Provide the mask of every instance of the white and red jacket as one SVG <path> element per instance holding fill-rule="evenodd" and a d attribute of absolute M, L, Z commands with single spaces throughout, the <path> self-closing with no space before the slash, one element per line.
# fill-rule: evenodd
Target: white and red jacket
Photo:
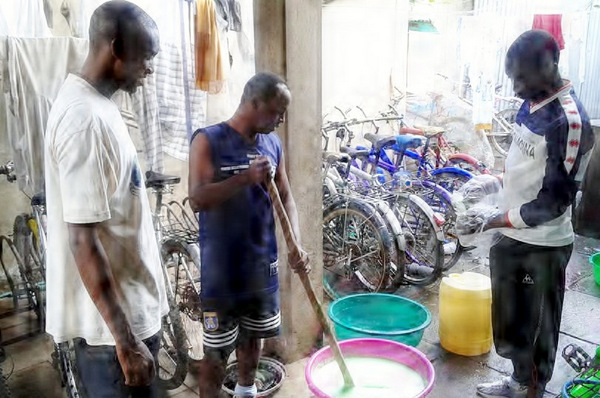
<path fill-rule="evenodd" d="M 573 243 L 574 237 L 571 221 L 571 207 L 577 191 L 577 182 L 581 180 L 590 153 L 594 143 L 594 137 L 588 116 L 572 89 L 569 82 L 550 97 L 538 103 L 525 101 L 518 113 L 513 140 L 506 159 L 503 180 L 503 198 L 500 209 L 508 213 L 508 220 L 513 228 L 502 230 L 503 234 L 513 239 L 534 245 L 558 247 Z"/>

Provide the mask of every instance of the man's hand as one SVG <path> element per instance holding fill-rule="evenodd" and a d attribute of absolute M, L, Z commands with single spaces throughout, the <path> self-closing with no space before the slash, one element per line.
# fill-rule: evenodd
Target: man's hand
<path fill-rule="evenodd" d="M 245 172 L 247 176 L 250 185 L 254 185 L 262 183 L 267 181 L 270 177 L 271 166 L 268 158 L 264 156 L 259 156 L 252 162 L 250 166 Z"/>
<path fill-rule="evenodd" d="M 155 371 L 154 359 L 146 345 L 136 337 L 132 344 L 117 344 L 116 349 L 117 356 L 125 377 L 125 384 L 131 386 L 146 386 L 150 385 L 155 376 Z"/>
<path fill-rule="evenodd" d="M 308 255 L 304 250 L 300 249 L 297 252 L 294 250 L 288 253 L 288 263 L 293 270 L 297 273 L 303 273 L 308 274 L 311 270 Z"/>
<path fill-rule="evenodd" d="M 498 177 L 484 174 L 475 176 L 461 187 L 459 191 L 463 196 L 464 202 L 468 205 L 473 205 L 481 202 L 485 198 L 500 191 L 501 187 L 501 183 Z"/>

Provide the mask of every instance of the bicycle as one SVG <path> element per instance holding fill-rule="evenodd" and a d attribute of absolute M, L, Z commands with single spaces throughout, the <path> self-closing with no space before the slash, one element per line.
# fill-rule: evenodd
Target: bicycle
<path fill-rule="evenodd" d="M 406 151 L 407 156 L 419 162 L 423 154 L 432 155 L 435 159 L 435 164 L 430 165 L 432 168 L 449 167 L 459 168 L 466 171 L 472 175 L 485 174 L 491 174 L 491 172 L 485 164 L 469 154 L 461 153 L 457 147 L 446 139 L 444 134 L 444 130 L 438 127 L 430 126 L 417 126 L 411 127 L 406 124 L 403 117 L 397 109 L 399 102 L 404 96 L 399 97 L 393 97 L 388 105 L 388 109 L 379 113 L 382 117 L 399 117 L 398 125 L 395 129 L 399 135 L 415 135 L 424 136 L 429 135 L 428 139 L 434 139 L 433 143 L 430 142 L 428 151 L 423 150 L 419 152 L 410 150 Z"/>
<path fill-rule="evenodd" d="M 459 243 L 454 227 L 456 216 L 452 203 L 450 190 L 456 190 L 472 177 L 470 173 L 464 170 L 452 167 L 439 167 L 439 152 L 436 159 L 436 164 L 438 168 L 434 168 L 428 158 L 415 153 L 415 149 L 422 146 L 422 136 L 405 135 L 395 136 L 383 136 L 371 133 L 367 133 L 362 137 L 372 144 L 368 158 L 364 159 L 359 166 L 356 162 L 354 166 L 377 176 L 381 183 L 393 181 L 397 173 L 405 173 L 407 168 L 403 163 L 403 158 L 406 153 L 410 153 L 419 160 L 415 173 L 408 173 L 409 190 L 423 198 L 435 210 L 434 215 L 442 215 L 444 219 L 437 217 L 436 221 L 442 229 L 445 237 L 443 246 L 444 256 L 442 270 L 447 270 L 456 264 L 464 249 Z M 347 143 L 352 142 L 353 134 L 348 127 L 348 121 L 343 121 L 330 125 L 337 129 L 336 137 L 343 140 L 348 137 Z M 396 119 L 396 116 L 384 116 L 380 118 L 367 119 L 359 121 L 353 120 L 349 123 L 373 123 L 380 120 L 386 121 Z M 386 151 L 393 148 L 396 158 L 393 162 Z M 428 153 L 429 139 L 427 137 L 422 153 Z M 356 146 L 357 149 L 367 149 L 363 146 Z"/>
<path fill-rule="evenodd" d="M 343 198 L 350 196 L 368 204 L 381 215 L 384 225 L 393 236 L 392 243 L 396 243 L 396 261 L 389 264 L 387 283 L 378 288 L 393 291 L 403 282 L 419 285 L 429 284 L 436 280 L 441 274 L 443 262 L 442 246 L 443 234 L 436 220 L 439 217 L 424 200 L 395 186 L 395 182 L 382 184 L 376 176 L 366 172 L 354 165 L 357 159 L 363 159 L 370 155 L 370 151 L 344 147 L 340 149 L 350 158 L 346 164 L 331 168 L 332 172 L 325 175 L 329 190 L 336 189 Z M 368 286 L 372 292 L 372 286 Z"/>
<path fill-rule="evenodd" d="M 40 331 L 45 330 L 45 270 L 43 262 L 44 256 L 42 248 L 44 233 L 40 234 L 37 226 L 42 225 L 44 217 L 43 205 L 39 205 L 40 195 L 35 195 L 31 199 L 32 213 L 18 215 L 14 222 L 12 239 L 4 235 L 0 236 L 0 261 L 11 291 L 14 309 L 19 311 L 19 300 L 27 297 L 28 305 L 27 310 L 33 310 L 37 317 Z M 15 283 L 4 261 L 4 252 L 5 244 L 17 265 L 21 282 Z M 8 181 L 13 183 L 16 179 L 13 162 L 0 166 L 0 175 L 5 175 Z M 34 235 L 32 228 L 36 231 Z"/>
<path fill-rule="evenodd" d="M 42 271 L 40 276 L 45 277 L 45 250 L 46 246 L 45 197 L 43 193 L 39 193 L 30 198 L 32 214 L 21 214 L 16 217 L 13 229 L 15 239 L 15 243 L 6 237 L 0 237 L 0 241 L 8 244 L 20 268 L 31 269 L 32 263 Z M 76 371 L 74 353 L 71 342 L 54 343 L 54 350 L 51 356 L 52 365 L 60 374 L 62 387 L 65 387 L 68 398 L 80 398 L 79 378 Z M 34 297 L 42 297 L 41 288 L 36 289 L 32 287 L 34 291 L 30 300 L 36 302 L 30 305 L 37 309 L 35 314 L 39 314 L 40 330 L 44 331 L 45 309 L 45 300 L 36 301 Z M 9 182 L 15 182 L 17 177 L 12 174 L 14 170 L 12 162 L 0 166 L 0 174 L 5 174 Z M 18 304 L 19 295 L 16 290 L 3 262 L 3 267 L 13 294 L 13 299 L 16 308 Z M 0 260 L 1 258 L 2 247 L 0 244 Z M 32 273 L 28 270 L 25 275 Z"/>
<path fill-rule="evenodd" d="M 502 88 L 501 84 L 495 86 L 493 95 L 494 109 L 492 118 L 491 129 L 484 130 L 488 139 L 492 146 L 501 156 L 506 157 L 511 144 L 515 126 L 516 116 L 523 102 L 521 98 L 510 96 L 502 96 L 498 94 Z M 467 98 L 465 94 L 470 90 L 471 86 L 470 82 L 460 83 L 465 89 L 459 90 L 462 94 L 456 96 L 470 107 L 474 107 L 472 101 Z M 436 74 L 444 79 L 448 80 L 448 77 L 441 74 Z"/>
<path fill-rule="evenodd" d="M 146 187 L 151 189 L 156 199 L 152 215 L 154 227 L 161 254 L 161 261 L 170 311 L 163 321 L 163 334 L 161 340 L 161 349 L 159 353 L 159 378 L 163 387 L 167 389 L 177 388 L 184 380 L 187 374 L 189 360 L 200 360 L 202 355 L 202 331 L 200 301 L 200 290 L 201 286 L 200 275 L 199 250 L 197 239 L 198 233 L 198 225 L 188 213 L 184 206 L 175 201 L 163 204 L 163 194 L 173 193 L 171 186 L 180 183 L 180 177 L 165 175 L 150 171 L 146 172 Z"/>
<path fill-rule="evenodd" d="M 566 382 L 563 386 L 560 397 L 565 398 L 592 398 L 600 396 L 600 347 L 597 347 L 594 359 L 580 347 L 575 344 L 569 344 L 563 349 L 562 356 L 573 369 L 578 373 L 576 377 Z"/>

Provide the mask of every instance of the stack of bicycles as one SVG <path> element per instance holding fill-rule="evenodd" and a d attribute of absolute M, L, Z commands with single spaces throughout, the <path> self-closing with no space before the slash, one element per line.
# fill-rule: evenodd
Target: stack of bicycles
<path fill-rule="evenodd" d="M 333 298 L 356 292 L 394 291 L 403 283 L 425 285 L 435 282 L 442 273 L 455 265 L 465 248 L 460 245 L 455 230 L 456 213 L 452 201 L 452 192 L 458 189 L 475 174 L 490 172 L 483 164 L 469 155 L 458 153 L 452 145 L 445 140 L 443 129 L 430 126 L 410 128 L 404 124 L 401 116 L 381 112 L 378 117 L 327 122 L 322 125 L 323 148 L 329 148 L 330 135 L 334 132 L 338 151 L 323 153 L 323 218 L 324 289 Z M 350 126 L 367 124 L 374 126 L 375 132 L 364 133 L 362 139 L 371 145 L 353 145 L 354 134 Z M 399 125 L 398 134 L 386 135 L 378 133 L 377 122 L 395 123 Z"/>

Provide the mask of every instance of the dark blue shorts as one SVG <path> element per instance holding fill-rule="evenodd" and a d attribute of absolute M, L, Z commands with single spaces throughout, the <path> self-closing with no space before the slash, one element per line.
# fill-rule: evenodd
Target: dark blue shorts
<path fill-rule="evenodd" d="M 162 396 L 158 387 L 156 378 L 150 386 L 142 387 L 134 387 L 126 386 L 123 371 L 118 361 L 115 346 L 89 346 L 84 339 L 76 338 L 74 344 L 76 359 L 76 366 L 83 390 L 81 396 L 99 398 L 158 398 Z M 160 346 L 160 332 L 144 341 L 154 358 L 156 372 L 158 372 L 158 363 L 157 358 Z"/>
<path fill-rule="evenodd" d="M 268 338 L 277 336 L 280 332 L 281 320 L 279 297 L 279 291 L 269 293 L 258 293 L 250 297 L 234 298 L 202 299 L 203 321 L 203 345 L 205 355 L 218 354 L 223 358 L 227 358 L 235 348 L 240 339 L 249 338 Z"/>

